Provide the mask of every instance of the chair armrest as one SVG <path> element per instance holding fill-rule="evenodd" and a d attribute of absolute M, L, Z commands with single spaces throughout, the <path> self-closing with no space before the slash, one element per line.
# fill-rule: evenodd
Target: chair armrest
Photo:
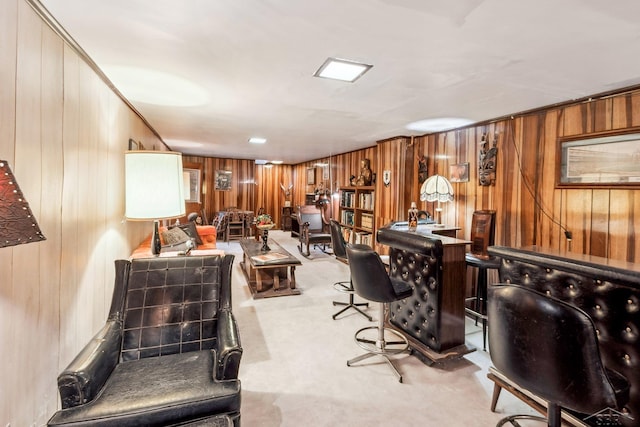
<path fill-rule="evenodd" d="M 58 377 L 58 385 L 62 408 L 64 409 L 84 404 L 94 399 L 101 389 L 118 362 L 120 350 L 122 326 L 120 321 L 110 320 L 103 327 L 81 351 L 62 373 Z"/>
<path fill-rule="evenodd" d="M 299 234 L 300 240 L 307 242 L 309 238 L 309 234 L 310 232 L 309 228 L 311 224 L 307 221 L 300 224 L 300 232 Z"/>
<path fill-rule="evenodd" d="M 216 346 L 213 350 L 214 354 L 214 367 L 213 371 L 215 380 L 224 380 L 237 379 L 241 357 L 243 351 L 240 345 L 240 341 L 238 331 L 237 324 L 232 312 L 227 309 L 223 309 L 218 313 L 217 326 L 217 337 Z"/>

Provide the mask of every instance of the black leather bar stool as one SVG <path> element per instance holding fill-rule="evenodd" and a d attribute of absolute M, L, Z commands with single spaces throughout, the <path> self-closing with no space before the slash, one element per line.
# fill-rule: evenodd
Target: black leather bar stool
<path fill-rule="evenodd" d="M 491 210 L 480 210 L 474 212 L 472 217 L 471 232 L 471 251 L 465 255 L 466 267 L 473 267 L 478 268 L 477 277 L 477 281 L 473 287 L 474 295 L 465 300 L 465 312 L 469 317 L 474 318 L 477 324 L 478 320 L 482 320 L 483 334 L 483 350 L 486 350 L 487 314 L 486 316 L 488 269 L 498 269 L 500 266 L 500 259 L 489 255 L 487 249 L 494 244 L 495 232 L 495 211 Z"/>
<path fill-rule="evenodd" d="M 352 308 L 365 317 L 370 321 L 374 319 L 363 311 L 358 307 L 368 307 L 369 303 L 354 303 L 354 296 L 355 292 L 351 280 L 347 281 L 342 281 L 334 283 L 333 287 L 338 291 L 349 295 L 349 302 L 333 301 L 333 306 L 345 306 L 331 317 L 335 320 L 339 315 Z M 340 223 L 332 219 L 330 221 L 330 228 L 333 253 L 337 260 L 346 264 L 349 264 L 346 251 L 346 244 L 342 235 Z"/>
<path fill-rule="evenodd" d="M 499 284 L 489 286 L 488 298 L 489 334 L 491 358 L 496 370 L 519 388 L 534 394 L 547 402 L 547 418 L 518 415 L 506 417 L 496 425 L 501 426 L 508 422 L 515 426 L 519 426 L 517 419 L 539 419 L 547 422 L 550 427 L 561 427 L 561 409 L 567 409 L 585 415 L 578 417 L 584 420 L 607 411 L 622 411 L 629 400 L 629 383 L 623 375 L 604 367 L 599 350 L 598 337 L 592 319 L 581 309 L 527 287 L 509 284 Z M 500 388 L 496 383 L 492 405 L 492 411 L 499 396 Z"/>
<path fill-rule="evenodd" d="M 361 297 L 370 301 L 379 302 L 378 325 L 363 328 L 357 331 L 354 338 L 359 346 L 367 352 L 347 361 L 347 366 L 351 366 L 360 361 L 377 355 L 382 357 L 392 369 L 400 382 L 402 382 L 402 376 L 392 362 L 388 355 L 401 353 L 408 349 L 408 341 L 402 334 L 384 326 L 385 303 L 388 303 L 412 296 L 413 288 L 408 283 L 390 278 L 380 257 L 370 246 L 357 244 L 347 246 L 347 253 L 353 286 L 356 294 Z M 395 341 L 387 340 L 385 334 L 394 335 Z M 375 336 L 371 337 L 371 332 L 375 332 Z"/>

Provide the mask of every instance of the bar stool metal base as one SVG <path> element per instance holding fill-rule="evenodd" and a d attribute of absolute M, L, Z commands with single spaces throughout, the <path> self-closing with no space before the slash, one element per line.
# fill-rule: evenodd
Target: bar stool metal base
<path fill-rule="evenodd" d="M 516 420 L 530 420 L 543 422 L 547 425 L 547 419 L 543 417 L 539 416 L 527 415 L 513 415 L 504 418 L 499 421 L 496 425 L 496 427 L 500 427 L 508 423 L 515 427 L 521 427 L 521 424 Z"/>
<path fill-rule="evenodd" d="M 345 302 L 333 301 L 333 306 L 346 306 L 331 317 L 336 320 L 338 316 L 350 309 L 353 309 L 365 317 L 370 321 L 373 321 L 373 318 L 358 307 L 367 307 L 370 305 L 367 303 L 354 303 L 354 291 L 350 281 L 344 281 L 342 282 L 336 282 L 333 286 L 336 290 L 340 292 L 349 294 L 349 302 Z"/>
<path fill-rule="evenodd" d="M 384 327 L 384 305 L 380 304 L 381 308 L 377 326 L 371 326 L 362 328 L 356 332 L 354 338 L 357 344 L 367 352 L 347 361 L 347 366 L 351 366 L 356 363 L 374 356 L 380 356 L 385 360 L 401 383 L 402 383 L 402 376 L 391 360 L 388 356 L 401 353 L 407 350 L 409 346 L 407 339 L 400 333 L 392 329 Z M 389 341 L 385 339 L 385 333 L 393 335 L 398 340 Z M 366 335 L 371 331 L 377 332 L 373 338 Z"/>

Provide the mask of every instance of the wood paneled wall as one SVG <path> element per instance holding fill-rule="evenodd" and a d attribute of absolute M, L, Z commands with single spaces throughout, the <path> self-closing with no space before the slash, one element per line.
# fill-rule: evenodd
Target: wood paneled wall
<path fill-rule="evenodd" d="M 243 210 L 255 210 L 256 184 L 254 161 L 250 160 L 206 157 L 183 155 L 183 163 L 194 163 L 202 166 L 202 193 L 201 198 L 203 207 L 209 219 L 218 211 L 233 207 Z M 215 190 L 215 183 L 216 171 L 224 171 L 232 171 L 232 184 L 230 190 Z"/>
<path fill-rule="evenodd" d="M 419 202 L 418 157 L 424 154 L 427 158 L 428 175 L 438 174 L 449 177 L 449 165 L 470 162 L 470 181 L 465 183 L 454 183 L 455 201 L 442 204 L 444 223 L 461 227 L 458 236 L 469 240 L 472 212 L 481 209 L 497 210 L 496 244 L 510 246 L 534 245 L 640 263 L 640 237 L 635 233 L 640 223 L 640 188 L 555 188 L 558 138 L 612 130 L 623 130 L 640 125 L 640 90 L 633 92 L 547 109 L 462 129 L 414 137 L 399 137 L 381 141 L 375 147 L 302 163 L 293 167 L 296 187 L 312 191 L 313 187 L 306 187 L 306 170 L 318 162 L 329 162 L 337 185 L 347 185 L 350 175 L 358 175 L 360 159 L 371 158 L 373 172 L 377 174 L 376 189 L 376 226 L 380 227 L 390 221 L 404 219 L 411 201 L 417 201 L 419 208 L 434 213 L 436 203 Z M 489 145 L 497 136 L 497 177 L 494 186 L 480 186 L 478 182 L 478 159 L 482 134 L 486 134 Z M 392 170 L 391 184 L 386 188 L 382 182 L 383 170 Z M 304 203 L 304 192 L 297 191 L 295 197 L 295 203 Z M 565 237 L 565 231 L 571 232 L 571 242 Z"/>
<path fill-rule="evenodd" d="M 508 246 L 535 245 L 633 262 L 640 262 L 640 240 L 635 232 L 640 222 L 640 189 L 628 188 L 556 188 L 556 175 L 558 138 L 633 127 L 640 123 L 640 91 L 546 110 L 502 120 L 489 124 L 414 138 L 418 154 L 426 154 L 429 159 L 429 174 L 438 173 L 447 176 L 449 164 L 470 162 L 470 181 L 466 183 L 454 183 L 455 202 L 442 205 L 444 222 L 462 227 L 459 237 L 470 238 L 471 213 L 478 209 L 496 209 L 497 215 L 496 244 Z M 485 132 L 490 142 L 497 134 L 498 142 L 497 178 L 494 186 L 485 187 L 478 184 L 478 156 L 481 138 Z M 413 185 L 405 190 L 413 194 L 420 193 L 415 179 Z M 421 208 L 432 211 L 435 204 L 422 202 Z M 565 231 L 571 232 L 572 240 L 566 240 Z"/>
<path fill-rule="evenodd" d="M 0 346 L 2 350 L 0 401 L 0 426 L 43 425 L 59 406 L 56 377 L 105 321 L 111 299 L 114 277 L 114 260 L 128 257 L 132 250 L 151 230 L 151 223 L 124 223 L 124 153 L 131 137 L 148 147 L 165 148 L 154 133 L 34 11 L 24 0 L 2 0 L 0 7 L 0 159 L 7 160 L 47 240 L 41 242 L 0 249 Z"/>

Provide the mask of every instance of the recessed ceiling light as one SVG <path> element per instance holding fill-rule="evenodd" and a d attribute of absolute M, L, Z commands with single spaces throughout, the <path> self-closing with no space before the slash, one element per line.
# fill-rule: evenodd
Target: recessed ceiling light
<path fill-rule="evenodd" d="M 270 162 L 273 164 L 281 164 L 284 162 L 281 160 L 274 160 Z"/>
<path fill-rule="evenodd" d="M 259 144 L 263 144 L 267 142 L 266 138 L 258 137 L 252 137 L 248 139 L 250 143 Z"/>
<path fill-rule="evenodd" d="M 410 123 L 406 125 L 406 129 L 424 132 L 435 132 L 447 130 L 462 127 L 474 123 L 473 120 L 462 118 L 445 117 L 441 118 L 426 119 Z"/>
<path fill-rule="evenodd" d="M 314 74 L 314 76 L 319 77 L 344 81 L 353 82 L 360 77 L 372 67 L 372 65 L 357 62 L 348 60 L 333 58 L 328 58 L 318 70 Z"/>

